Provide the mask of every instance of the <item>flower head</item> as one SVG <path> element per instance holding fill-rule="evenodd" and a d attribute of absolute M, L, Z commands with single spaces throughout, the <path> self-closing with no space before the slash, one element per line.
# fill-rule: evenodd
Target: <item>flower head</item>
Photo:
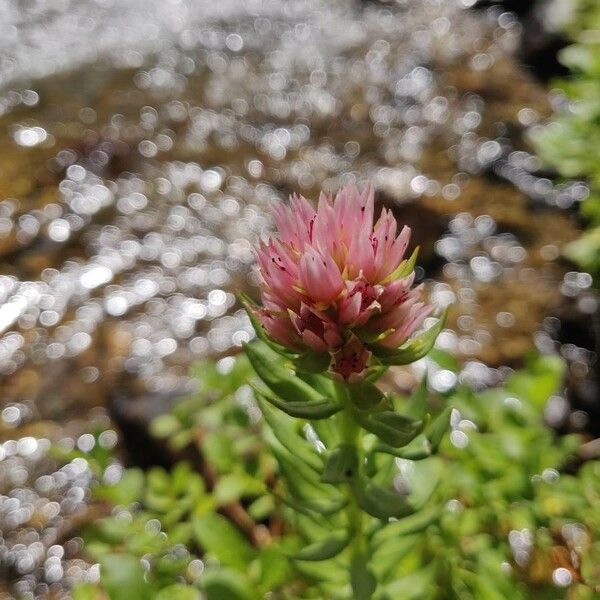
<path fill-rule="evenodd" d="M 332 198 L 321 194 L 316 210 L 303 196 L 292 195 L 289 206 L 279 202 L 274 208 L 278 236 L 260 244 L 257 253 L 263 306 L 255 312 L 267 334 L 275 341 L 293 350 L 329 353 L 332 358 L 330 369 L 332 373 L 346 380 L 359 378 L 367 366 L 371 356 L 370 344 L 374 342 L 389 348 L 396 348 L 404 343 L 435 308 L 421 301 L 421 287 L 412 287 L 415 272 L 403 261 L 410 237 L 410 229 L 404 226 L 400 231 L 392 213 L 384 208 L 374 224 L 374 191 L 369 185 L 361 192 L 354 186 L 345 186 Z"/>

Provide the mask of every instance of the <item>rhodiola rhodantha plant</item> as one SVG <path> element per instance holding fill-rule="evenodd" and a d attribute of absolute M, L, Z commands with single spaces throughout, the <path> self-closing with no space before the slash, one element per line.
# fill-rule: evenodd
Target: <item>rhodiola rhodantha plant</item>
<path fill-rule="evenodd" d="M 298 563 L 334 559 L 348 566 L 348 589 L 330 597 L 368 599 L 383 588 L 376 569 L 369 566 L 374 533 L 396 520 L 420 511 L 434 487 L 435 471 L 427 461 L 437 449 L 450 417 L 448 408 L 432 420 L 424 384 L 409 402 L 383 392 L 374 384 L 390 365 L 408 364 L 426 355 L 443 326 L 445 314 L 425 332 L 415 335 L 435 308 L 424 302 L 422 286 L 413 287 L 416 250 L 406 259 L 411 230 L 399 227 L 392 213 L 384 208 L 375 222 L 374 191 L 369 185 L 360 193 L 355 186 L 346 186 L 332 198 L 322 194 L 316 209 L 302 196 L 293 196 L 288 206 L 282 203 L 273 208 L 278 234 L 258 245 L 257 257 L 262 305 L 253 304 L 248 298 L 241 297 L 260 339 L 244 348 L 260 380 L 254 391 L 264 416 L 273 433 L 272 445 L 287 493 L 282 499 L 298 513 L 296 523 L 307 544 L 295 557 Z M 424 460 L 428 473 L 424 489 L 398 483 L 395 459 Z M 299 432 L 293 418 L 307 420 L 317 443 L 310 444 Z M 306 517 L 320 524 L 318 528 L 301 526 Z"/>
<path fill-rule="evenodd" d="M 374 222 L 374 190 L 369 185 L 361 192 L 354 186 L 345 186 L 333 199 L 322 193 L 316 210 L 303 196 L 292 196 L 289 207 L 281 203 L 274 207 L 278 235 L 258 245 L 257 260 L 259 266 L 262 306 L 251 309 L 270 339 L 291 351 L 321 357 L 317 364 L 329 368 L 333 375 L 350 382 L 360 380 L 375 353 L 376 362 L 392 363 L 394 353 L 421 325 L 435 307 L 422 302 L 422 286 L 413 287 L 416 250 L 408 260 L 404 260 L 410 237 L 410 229 L 405 226 L 400 229 L 391 211 L 383 208 L 380 217 Z M 415 356 L 397 356 L 397 361 L 411 362 Z"/>

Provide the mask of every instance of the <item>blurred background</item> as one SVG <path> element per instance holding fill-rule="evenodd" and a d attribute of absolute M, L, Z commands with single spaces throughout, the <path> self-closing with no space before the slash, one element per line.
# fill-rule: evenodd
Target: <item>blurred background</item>
<path fill-rule="evenodd" d="M 234 354 L 254 333 L 233 294 L 240 289 L 255 295 L 252 244 L 271 229 L 269 203 L 296 191 L 312 199 L 347 182 L 374 182 L 378 201 L 413 229 L 413 242 L 422 248 L 417 273 L 438 306 L 454 305 L 438 346 L 459 360 L 459 370 L 430 365 L 430 388 L 442 394 L 463 383 L 478 391 L 502 383 L 534 351 L 560 355 L 566 362 L 566 387 L 545 404 L 545 421 L 561 432 L 581 432 L 590 440 L 600 435 L 596 356 L 598 325 L 594 264 L 600 244 L 581 237 L 587 222 L 578 209 L 595 195 L 593 167 L 600 174 L 598 146 L 576 138 L 593 133 L 584 125 L 567 120 L 577 112 L 557 78 L 588 68 L 597 86 L 598 58 L 583 42 L 578 51 L 563 51 L 586 26 L 575 18 L 595 4 L 565 0 L 503 3 L 468 0 L 398 0 L 394 2 L 241 0 L 0 0 L 0 573 L 0 598 L 60 596 L 78 581 L 98 579 L 98 565 L 87 559 L 79 531 L 98 515 L 88 498 L 95 475 L 85 460 L 62 464 L 51 448 L 88 453 L 96 444 L 114 452 L 129 466 L 169 465 L 170 459 L 149 432 L 149 423 L 198 386 L 188 369 L 195 360 Z"/>

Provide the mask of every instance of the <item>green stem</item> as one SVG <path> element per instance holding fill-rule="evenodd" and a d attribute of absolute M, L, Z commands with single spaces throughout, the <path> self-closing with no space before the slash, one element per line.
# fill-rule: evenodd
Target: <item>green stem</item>
<path fill-rule="evenodd" d="M 367 540 L 364 528 L 364 514 L 357 500 L 353 487 L 353 482 L 344 485 L 344 491 L 348 501 L 346 513 L 350 530 L 352 535 L 351 550 L 351 563 L 353 567 L 358 562 L 366 562 L 367 552 Z M 342 443 L 355 447 L 359 468 L 363 461 L 362 435 L 363 431 L 354 418 L 351 400 L 346 385 L 340 382 L 335 382 L 336 395 L 344 407 L 337 416 Z M 358 478 L 358 472 L 353 474 L 353 478 Z"/>

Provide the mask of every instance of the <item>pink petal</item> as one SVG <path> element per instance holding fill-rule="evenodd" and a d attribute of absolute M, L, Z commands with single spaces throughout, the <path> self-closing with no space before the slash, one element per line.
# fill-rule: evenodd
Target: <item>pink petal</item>
<path fill-rule="evenodd" d="M 329 304 L 338 297 L 344 287 L 344 282 L 342 278 L 338 267 L 333 259 L 329 256 L 323 256 L 313 250 L 310 250 L 301 257 L 300 264 L 300 281 L 307 294 L 314 302 L 318 303 Z"/>

